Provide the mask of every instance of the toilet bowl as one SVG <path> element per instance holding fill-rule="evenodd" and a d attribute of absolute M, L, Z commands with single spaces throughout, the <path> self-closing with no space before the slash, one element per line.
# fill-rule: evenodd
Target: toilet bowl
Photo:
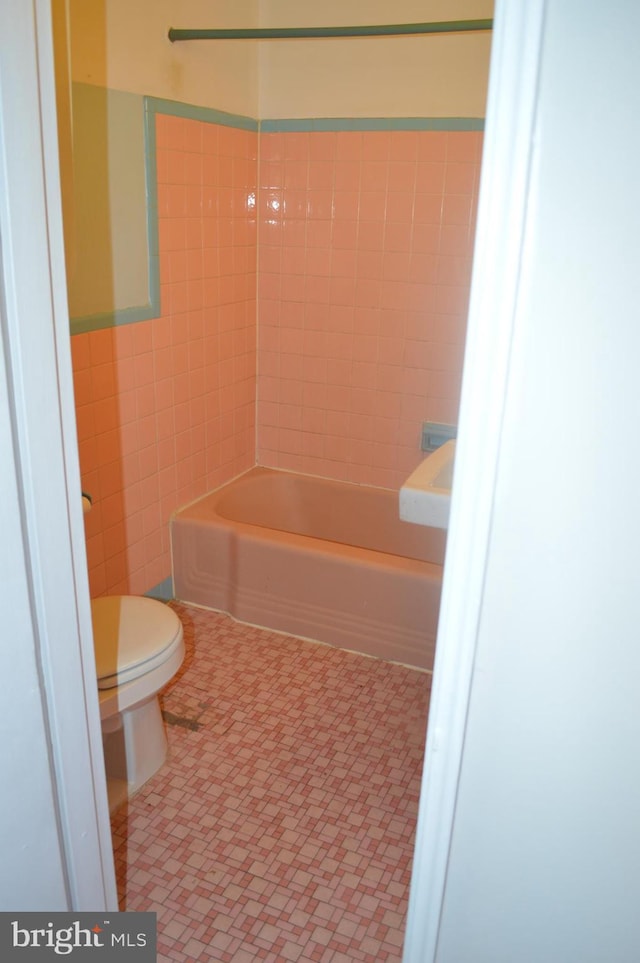
<path fill-rule="evenodd" d="M 167 753 L 167 742 L 157 693 L 175 674 L 184 659 L 184 645 L 182 625 L 174 611 L 159 600 L 133 596 L 107 596 L 92 600 L 92 617 L 101 720 L 110 809 L 112 810 L 145 783 L 164 763 Z"/>

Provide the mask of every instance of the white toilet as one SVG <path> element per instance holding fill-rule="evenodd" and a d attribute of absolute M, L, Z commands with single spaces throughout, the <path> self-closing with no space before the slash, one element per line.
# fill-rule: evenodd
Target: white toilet
<path fill-rule="evenodd" d="M 91 604 L 101 720 L 110 809 L 114 809 L 158 771 L 166 759 L 167 743 L 157 693 L 176 673 L 184 658 L 183 627 L 174 611 L 162 602 L 147 597 L 127 596 L 108 596 L 94 599 Z"/>

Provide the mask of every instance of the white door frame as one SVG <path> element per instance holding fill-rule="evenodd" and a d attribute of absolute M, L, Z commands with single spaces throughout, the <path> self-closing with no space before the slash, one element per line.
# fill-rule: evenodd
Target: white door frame
<path fill-rule="evenodd" d="M 57 139 L 50 0 L 3 0 L 0 10 L 0 315 L 13 441 L 0 455 L 19 481 L 21 544 L 14 547 L 26 558 L 30 625 L 47 737 L 51 795 L 55 801 L 58 838 L 65 880 L 61 901 L 69 910 L 117 910 L 117 902 L 100 728 L 82 514 L 65 275 Z M 14 786 L 15 804 L 19 805 L 21 786 Z M 28 683 L 16 673 L 16 689 Z M 11 604 L 4 586 L 0 586 L 0 596 Z M 10 909 L 27 910 L 34 907 L 21 905 Z"/>
<path fill-rule="evenodd" d="M 546 0 L 497 0 L 494 26 L 481 183 L 450 523 L 416 842 L 403 963 L 431 963 L 435 961 L 466 726 L 491 529 L 491 521 L 513 329 L 518 308 L 520 267 L 527 220 L 531 169 L 534 162 L 537 92 Z"/>
<path fill-rule="evenodd" d="M 24 546 L 29 559 L 32 613 L 51 751 L 51 771 L 67 877 L 68 904 L 71 909 L 117 909 L 93 655 L 73 399 L 56 133 L 52 34 L 49 0 L 6 0 L 0 6 L 0 206 L 1 269 L 5 300 L 2 327 L 10 384 L 15 461 L 22 487 L 21 515 Z M 524 235 L 535 116 L 536 93 L 545 0 L 498 0 L 494 30 L 487 125 L 448 550 L 404 959 L 406 963 L 424 963 L 435 959 L 481 604 L 512 329 L 518 300 L 519 264 Z"/>

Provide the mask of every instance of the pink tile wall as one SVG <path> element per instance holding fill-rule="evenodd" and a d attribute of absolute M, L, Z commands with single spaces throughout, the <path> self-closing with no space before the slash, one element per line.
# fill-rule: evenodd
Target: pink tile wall
<path fill-rule="evenodd" d="M 148 321 L 77 335 L 72 338 L 78 432 L 83 489 L 93 494 L 94 508 L 85 518 L 91 594 L 145 592 L 170 573 L 168 519 L 174 510 L 250 467 L 255 462 L 256 324 L 256 220 L 257 134 L 172 116 L 157 115 L 157 147 L 161 300 L 161 317 Z"/>
<path fill-rule="evenodd" d="M 154 320 L 73 336 L 72 343 L 83 488 L 94 496 L 94 509 L 86 520 L 91 593 L 144 592 L 169 574 L 168 520 L 171 512 L 257 462 L 395 489 L 418 462 L 421 421 L 456 422 L 482 137 L 480 133 L 400 132 L 268 133 L 261 136 L 259 212 L 256 208 L 258 137 L 254 133 L 161 114 L 157 119 L 161 315 Z M 256 454 L 256 359 L 259 373 L 258 446 Z M 256 352 L 256 278 L 259 285 L 259 346 Z M 256 275 L 256 218 L 260 218 L 259 259 Z"/>
<path fill-rule="evenodd" d="M 258 299 L 258 463 L 395 489 L 420 460 L 420 433 L 422 421 L 457 422 L 482 138 L 479 132 L 280 132 L 260 135 Z"/>

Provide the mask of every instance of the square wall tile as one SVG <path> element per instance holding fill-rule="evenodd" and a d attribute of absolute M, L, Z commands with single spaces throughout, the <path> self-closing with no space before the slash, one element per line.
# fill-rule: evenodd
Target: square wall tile
<path fill-rule="evenodd" d="M 422 420 L 456 421 L 462 360 L 461 350 L 467 309 L 482 135 L 475 132 L 407 131 L 337 132 L 333 134 L 275 132 L 266 135 L 259 179 L 262 195 L 277 197 L 280 207 L 296 217 L 288 231 L 298 253 L 294 257 L 284 235 L 272 233 L 268 200 L 261 199 L 260 242 L 280 251 L 278 275 L 270 275 L 259 263 L 259 318 L 264 298 L 268 300 L 269 342 L 286 329 L 294 305 L 303 324 L 303 339 L 291 343 L 288 361 L 279 352 L 271 359 L 266 342 L 258 342 L 258 463 L 290 468 L 294 445 L 297 469 L 396 489 L 422 456 L 419 445 Z M 273 378 L 299 386 L 301 417 L 296 437 L 280 433 L 281 451 L 270 433 L 268 446 L 263 431 L 271 426 L 291 423 L 291 412 L 277 413 L 278 397 Z M 320 412 L 323 406 L 349 426 L 351 417 L 368 415 L 366 434 L 352 434 L 348 452 Z M 267 386 L 270 400 L 268 414 L 260 406 Z M 388 439 L 372 452 L 371 439 Z M 277 263 L 272 253 L 264 267 Z"/>

